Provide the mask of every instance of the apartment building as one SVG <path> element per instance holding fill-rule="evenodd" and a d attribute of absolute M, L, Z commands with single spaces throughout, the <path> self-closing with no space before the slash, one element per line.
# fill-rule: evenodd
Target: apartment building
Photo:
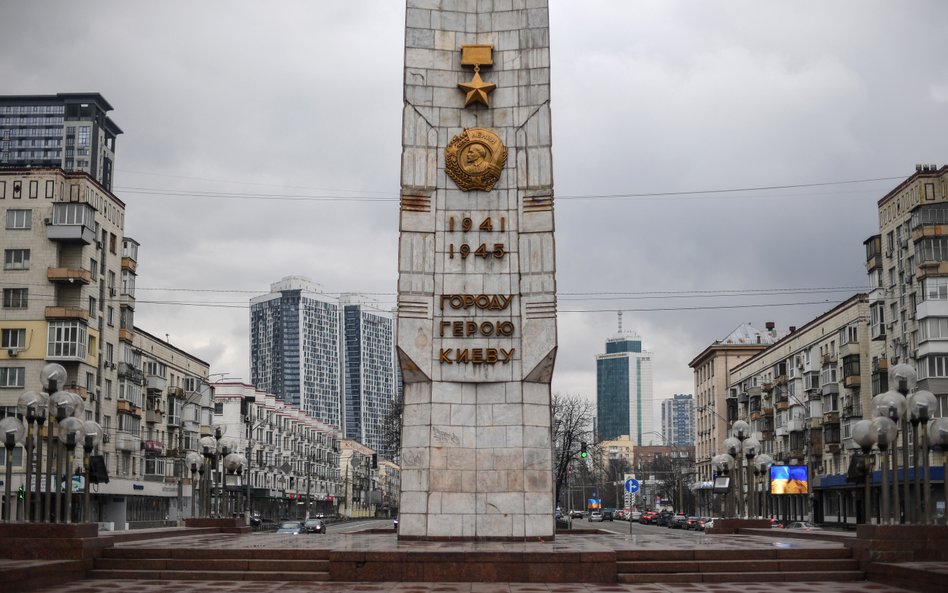
<path fill-rule="evenodd" d="M 728 405 L 737 407 L 737 418 L 749 422 L 752 435 L 760 441 L 760 453 L 771 454 L 776 465 L 807 465 L 813 502 L 808 494 L 773 497 L 774 507 L 782 517 L 807 517 L 822 522 L 846 522 L 848 518 L 855 519 L 861 485 L 847 483 L 846 476 L 855 446 L 852 440 L 852 427 L 869 407 L 873 386 L 888 369 L 872 353 L 872 342 L 868 334 L 869 302 L 867 294 L 856 294 L 836 307 L 783 337 L 766 350 L 733 368 L 729 375 Z"/>
<path fill-rule="evenodd" d="M 688 364 L 693 370 L 695 389 L 695 450 L 698 480 L 701 488 L 710 491 L 713 472 L 710 459 L 721 451 L 731 423 L 738 418 L 736 401 L 728 400 L 729 372 L 735 367 L 764 350 L 777 340 L 773 324 L 769 323 L 766 331 L 757 330 L 750 323 L 741 325 L 724 338 L 715 342 L 706 348 Z"/>
<path fill-rule="evenodd" d="M 273 395 L 246 383 L 220 382 L 214 384 L 213 425 L 221 427 L 224 438 L 230 439 L 234 451 L 244 454 L 248 462 L 242 472 L 241 486 L 245 493 L 245 509 L 275 519 L 320 514 L 336 514 L 341 492 L 340 463 L 340 442 L 342 435 L 339 430 L 280 400 Z"/>
<path fill-rule="evenodd" d="M 58 168 L 68 172 L 85 172 L 106 190 L 111 191 L 112 187 L 116 137 L 123 132 L 107 115 L 113 108 L 99 93 L 62 93 L 54 95 L 32 95 L 0 96 L 0 169 Z"/>
<path fill-rule="evenodd" d="M 880 350 L 879 357 L 883 364 L 907 363 L 918 371 L 918 387 L 933 392 L 939 400 L 939 417 L 948 414 L 948 229 L 948 166 L 918 165 L 914 173 L 878 201 L 879 232 L 865 241 L 870 291 L 871 338 Z M 885 377 L 880 375 L 881 384 L 873 384 L 873 393 L 886 392 Z"/>
<path fill-rule="evenodd" d="M 676 394 L 672 397 L 661 401 L 661 433 L 668 444 L 673 444 L 679 446 L 693 446 L 695 441 L 695 406 L 693 394 Z"/>

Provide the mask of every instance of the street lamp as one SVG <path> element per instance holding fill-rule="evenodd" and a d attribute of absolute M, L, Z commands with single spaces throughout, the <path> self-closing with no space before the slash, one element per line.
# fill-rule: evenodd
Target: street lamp
<path fill-rule="evenodd" d="M 930 419 L 932 411 L 937 410 L 938 406 L 937 398 L 932 392 L 925 390 L 918 390 L 907 397 L 908 419 L 912 426 L 915 489 L 914 506 L 914 517 L 917 522 L 926 524 L 931 522 L 928 445 L 927 444 L 927 425 Z M 924 482 L 920 484 L 919 463 L 921 459 L 924 478 Z"/>
<path fill-rule="evenodd" d="M 83 429 L 84 435 L 82 439 L 83 453 L 83 468 L 85 472 L 85 478 L 83 488 L 83 522 L 91 522 L 92 516 L 90 502 L 90 486 L 92 469 L 91 462 L 91 456 L 94 450 L 100 443 L 103 437 L 103 432 L 101 426 L 93 420 L 83 422 Z"/>
<path fill-rule="evenodd" d="M 912 513 L 913 509 L 910 505 L 909 498 L 908 462 L 909 458 L 908 429 L 908 419 L 906 413 L 907 396 L 910 392 L 915 390 L 917 383 L 917 373 L 914 368 L 909 365 L 902 363 L 893 366 L 889 371 L 889 385 L 894 387 L 897 392 L 902 396 L 899 408 L 899 419 L 892 418 L 899 424 L 899 428 L 902 432 L 902 463 L 904 475 L 903 480 L 903 496 L 905 512 L 905 522 L 909 523 L 913 521 Z M 898 474 L 895 473 L 895 488 L 897 489 Z M 898 513 L 898 505 L 895 509 Z"/>
<path fill-rule="evenodd" d="M 767 511 L 770 490 L 768 486 L 769 484 L 769 476 L 770 468 L 773 463 L 773 458 L 767 454 L 759 454 L 754 457 L 755 492 L 756 492 L 756 476 L 761 476 L 763 484 L 763 495 L 760 507 L 760 516 L 764 517 L 769 514 Z"/>
<path fill-rule="evenodd" d="M 892 445 L 897 440 L 897 426 L 894 421 L 887 417 L 881 416 L 874 418 L 871 422 L 871 430 L 874 434 L 875 442 L 882 455 L 882 478 L 881 482 L 882 498 L 882 517 L 885 522 L 890 523 L 892 518 L 891 508 L 889 504 L 889 496 L 888 473 L 890 452 Z"/>
<path fill-rule="evenodd" d="M 83 422 L 77 418 L 73 417 L 68 417 L 59 422 L 58 429 L 60 442 L 65 448 L 67 452 L 65 461 L 67 473 L 67 478 L 65 486 L 65 507 L 64 514 L 66 523 L 72 523 L 72 497 L 74 468 L 73 459 L 75 449 L 78 444 L 82 442 L 85 436 Z"/>
<path fill-rule="evenodd" d="M 195 501 L 197 497 L 196 476 L 200 468 L 202 479 L 203 477 L 203 456 L 199 453 L 193 451 L 186 454 L 185 462 L 191 474 L 191 517 L 195 517 Z"/>
<path fill-rule="evenodd" d="M 893 390 L 877 395 L 871 401 L 873 417 L 883 417 L 891 420 L 896 431 L 887 445 L 891 451 L 888 456 L 891 460 L 892 474 L 892 498 L 894 511 L 893 516 L 895 523 L 901 523 L 900 496 L 898 485 L 898 458 L 897 454 L 899 423 L 905 414 L 906 402 L 905 396 Z M 907 473 L 907 466 L 903 470 Z"/>
<path fill-rule="evenodd" d="M 741 465 L 740 459 L 741 451 L 741 441 L 734 437 L 729 437 L 723 442 L 724 451 L 732 460 L 732 464 L 730 468 L 735 470 L 734 488 L 738 494 L 732 497 L 729 503 L 730 510 L 729 512 L 731 516 L 736 517 L 739 512 L 738 498 L 741 498 L 741 483 L 740 485 Z M 729 479 L 729 489 L 731 487 Z"/>
<path fill-rule="evenodd" d="M 32 484 L 33 476 L 33 451 L 34 443 L 33 428 L 34 422 L 39 426 L 34 434 L 38 435 L 48 415 L 48 395 L 42 392 L 34 391 L 26 391 L 18 397 L 17 408 L 17 413 L 26 422 L 25 447 L 26 458 L 24 519 L 29 522 L 32 499 L 32 492 L 36 493 L 37 509 L 34 515 L 34 520 L 39 521 L 39 494 L 41 487 L 42 438 L 35 439 L 38 446 L 36 481 L 35 491 Z"/>
<path fill-rule="evenodd" d="M 747 489 L 747 502 L 745 505 L 745 513 L 747 519 L 753 516 L 756 504 L 757 492 L 757 484 L 755 479 L 753 478 L 754 460 L 760 448 L 760 443 L 755 437 L 747 437 L 742 442 L 742 447 L 743 455 L 746 459 L 746 468 L 748 488 Z"/>
<path fill-rule="evenodd" d="M 871 495 L 872 461 L 871 448 L 876 445 L 877 435 L 877 431 L 874 429 L 872 420 L 864 419 L 857 422 L 853 425 L 852 432 L 853 439 L 861 448 L 863 455 L 864 491 L 864 521 L 867 525 L 871 523 Z M 883 472 L 886 470 L 883 465 Z"/>
<path fill-rule="evenodd" d="M 4 519 L 7 523 L 11 522 L 13 502 L 11 495 L 12 469 L 13 461 L 13 453 L 14 449 L 18 443 L 22 443 L 25 435 L 25 431 L 21 422 L 13 417 L 5 417 L 0 422 L 0 437 L 6 450 L 6 470 L 4 486 L 6 507 L 5 512 Z"/>
<path fill-rule="evenodd" d="M 202 516 L 209 517 L 211 513 L 211 490 L 210 483 L 215 480 L 213 473 L 216 466 L 217 444 L 217 439 L 213 436 L 204 436 L 199 441 L 199 445 L 201 453 L 205 461 L 198 469 L 202 476 L 201 483 L 203 492 L 202 499 Z M 211 472 L 206 480 L 203 475 L 206 470 Z"/>
<path fill-rule="evenodd" d="M 929 439 L 931 446 L 940 448 L 942 452 L 944 469 L 943 478 L 943 498 L 946 502 L 946 509 L 943 518 L 943 522 L 948 526 L 948 418 L 944 417 L 933 420 L 929 426 L 928 433 Z"/>

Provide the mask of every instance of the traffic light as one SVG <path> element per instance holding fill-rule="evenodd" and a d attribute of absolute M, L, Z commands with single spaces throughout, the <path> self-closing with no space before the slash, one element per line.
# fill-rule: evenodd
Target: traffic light
<path fill-rule="evenodd" d="M 24 485 L 21 484 L 18 489 L 18 500 L 24 500 L 25 496 L 25 490 Z"/>
<path fill-rule="evenodd" d="M 375 452 L 374 454 L 373 452 L 371 460 L 371 464 L 372 469 L 377 469 L 378 467 L 378 456 Z"/>
<path fill-rule="evenodd" d="M 581 442 L 580 458 L 585 459 L 588 457 L 587 447 L 587 443 L 585 442 Z"/>

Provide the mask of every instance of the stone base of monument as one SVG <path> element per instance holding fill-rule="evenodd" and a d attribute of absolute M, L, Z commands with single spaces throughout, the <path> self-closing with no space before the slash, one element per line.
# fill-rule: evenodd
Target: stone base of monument
<path fill-rule="evenodd" d="M 233 518 L 190 518 L 184 520 L 184 526 L 191 528 L 214 528 L 218 529 L 223 533 L 251 533 L 252 529 L 243 517 L 235 517 Z"/>
<path fill-rule="evenodd" d="M 103 547 L 111 544 L 98 537 L 98 525 L 94 523 L 60 524 L 38 523 L 0 523 L 0 558 L 19 561 L 4 567 L 1 575 L 5 591 L 27 591 L 83 579 Z"/>
<path fill-rule="evenodd" d="M 530 549 L 504 551 L 499 547 L 493 551 L 475 551 L 471 546 L 454 550 L 378 551 L 337 550 L 330 553 L 329 563 L 330 581 L 388 581 L 417 582 L 485 582 L 560 583 L 574 582 L 597 583 L 616 583 L 616 556 L 613 550 L 591 551 L 536 550 Z"/>

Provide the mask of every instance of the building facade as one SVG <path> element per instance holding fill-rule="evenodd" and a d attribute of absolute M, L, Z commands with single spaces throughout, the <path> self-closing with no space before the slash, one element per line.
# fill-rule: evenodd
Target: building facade
<path fill-rule="evenodd" d="M 387 449 L 382 437 L 382 424 L 394 404 L 397 393 L 394 357 L 394 325 L 391 313 L 382 310 L 368 300 L 357 295 L 344 294 L 337 298 L 324 293 L 318 285 L 302 277 L 287 277 L 273 284 L 270 293 L 251 300 L 251 378 L 254 385 L 290 405 L 298 406 L 306 413 L 342 430 L 346 437 L 358 441 L 390 458 L 396 453 Z"/>
<path fill-rule="evenodd" d="M 906 363 L 917 369 L 920 389 L 928 389 L 939 398 L 939 417 L 948 414 L 948 234 L 945 226 L 948 221 L 948 166 L 918 165 L 916 172 L 878 201 L 879 233 L 866 240 L 866 268 L 869 276 L 870 328 L 880 364 Z M 887 384 L 873 384 L 873 394 L 888 390 Z"/>
<path fill-rule="evenodd" d="M 634 445 L 642 445 L 649 442 L 653 427 L 654 408 L 652 394 L 652 364 L 650 354 L 642 349 L 641 339 L 633 332 L 621 332 L 606 341 L 606 353 L 597 355 L 597 436 L 599 440 L 610 440 L 622 435 L 628 435 Z"/>
<path fill-rule="evenodd" d="M 664 399 L 661 404 L 661 433 L 665 438 L 668 444 L 673 444 L 677 446 L 693 446 L 695 441 L 695 406 L 694 397 L 690 394 L 675 394 L 672 398 Z"/>
<path fill-rule="evenodd" d="M 730 370 L 764 350 L 776 341 L 776 335 L 772 328 L 762 332 L 749 324 L 742 324 L 726 337 L 711 344 L 688 364 L 693 370 L 695 389 L 695 450 L 697 469 L 697 479 L 702 487 L 710 491 L 712 476 L 711 458 L 721 451 L 731 423 L 737 419 L 737 403 L 727 399 Z"/>
<path fill-rule="evenodd" d="M 66 93 L 53 95 L 34 95 L 0 96 L 0 169 L 56 168 L 69 172 L 86 172 L 105 189 L 111 191 L 113 178 L 116 136 L 122 132 L 107 114 L 113 107 L 98 93 Z"/>

